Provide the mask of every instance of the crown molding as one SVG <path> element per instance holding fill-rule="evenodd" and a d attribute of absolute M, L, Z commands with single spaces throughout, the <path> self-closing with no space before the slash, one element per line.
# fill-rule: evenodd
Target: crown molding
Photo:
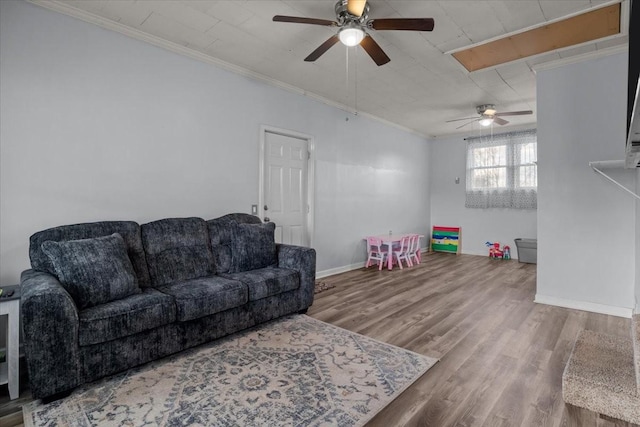
<path fill-rule="evenodd" d="M 133 28 L 72 6 L 57 0 L 25 0 L 30 3 L 104 28 L 150 44 L 192 59 L 209 64 L 233 73 L 259 81 L 286 91 L 311 98 L 319 102 L 346 112 L 352 115 L 367 118 L 425 139 L 430 137 L 417 131 L 368 113 L 358 111 L 352 107 L 336 102 L 322 96 L 233 64 L 195 50 Z"/>

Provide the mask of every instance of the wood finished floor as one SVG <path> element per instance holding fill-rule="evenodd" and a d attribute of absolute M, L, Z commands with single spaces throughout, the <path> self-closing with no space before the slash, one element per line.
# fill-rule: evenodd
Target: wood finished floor
<path fill-rule="evenodd" d="M 367 426 L 628 426 L 633 425 L 564 404 L 562 399 L 561 376 L 578 332 L 583 329 L 628 336 L 631 328 L 629 319 L 537 304 L 533 302 L 536 284 L 536 266 L 512 261 L 491 260 L 487 257 L 430 253 L 419 266 L 408 269 L 378 272 L 375 268 L 359 270 L 322 279 L 337 286 L 318 295 L 308 314 L 313 317 L 355 332 L 432 357 L 438 357 L 440 361 L 370 422 Z"/>
<path fill-rule="evenodd" d="M 307 315 L 355 332 L 426 355 L 439 358 L 439 362 L 372 420 L 367 426 L 593 426 L 604 427 L 633 425 L 564 404 L 561 392 L 561 376 L 579 330 L 586 329 L 618 335 L 629 335 L 631 320 L 533 303 L 536 279 L 536 266 L 512 261 L 491 260 L 487 257 L 427 253 L 421 265 L 409 269 L 378 272 L 375 268 L 358 270 L 322 279 L 336 287 L 317 295 Z M 31 399 L 23 376 L 20 399 L 9 402 L 6 386 L 0 386 L 0 426 L 7 427 L 22 426 L 21 405 Z"/>

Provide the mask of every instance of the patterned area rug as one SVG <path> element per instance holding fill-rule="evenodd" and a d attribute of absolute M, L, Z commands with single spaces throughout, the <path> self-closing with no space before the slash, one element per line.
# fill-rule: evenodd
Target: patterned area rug
<path fill-rule="evenodd" d="M 362 426 L 436 363 L 437 359 L 427 357 L 365 337 L 302 315 L 295 315 L 280 319 L 208 344 L 78 388 L 69 397 L 44 405 L 38 400 L 23 407 L 25 426 L 163 426 L 186 425 L 217 426 L 321 426 Z"/>

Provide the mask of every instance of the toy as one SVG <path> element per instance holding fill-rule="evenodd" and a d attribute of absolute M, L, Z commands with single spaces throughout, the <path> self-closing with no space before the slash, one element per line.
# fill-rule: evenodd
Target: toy
<path fill-rule="evenodd" d="M 510 251 L 510 247 L 507 245 L 506 244 L 503 248 L 503 259 L 507 260 L 511 259 Z"/>
<path fill-rule="evenodd" d="M 506 244 L 501 250 L 499 242 L 490 243 L 492 242 L 486 242 L 485 244 L 489 249 L 489 258 L 500 258 L 506 260 L 511 259 L 510 251 L 510 247 Z"/>
<path fill-rule="evenodd" d="M 500 244 L 499 242 L 489 243 L 491 242 L 486 242 L 486 244 L 489 248 L 489 257 L 492 258 L 501 258 L 503 257 L 503 253 L 500 249 Z"/>

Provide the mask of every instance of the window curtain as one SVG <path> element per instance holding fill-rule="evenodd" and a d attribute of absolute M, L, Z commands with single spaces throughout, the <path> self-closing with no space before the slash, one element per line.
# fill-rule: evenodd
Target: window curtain
<path fill-rule="evenodd" d="M 465 204 L 466 208 L 483 208 L 537 209 L 537 144 L 536 129 L 523 131 L 477 137 L 467 138 L 466 200 Z"/>

